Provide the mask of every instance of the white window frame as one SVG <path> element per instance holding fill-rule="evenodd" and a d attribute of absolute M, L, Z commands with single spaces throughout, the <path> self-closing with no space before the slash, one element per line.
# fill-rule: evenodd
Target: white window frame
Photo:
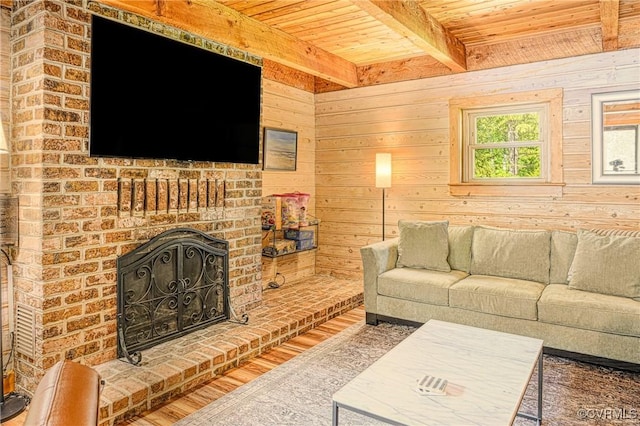
<path fill-rule="evenodd" d="M 450 194 L 456 196 L 472 196 L 476 195 L 505 196 L 561 197 L 564 184 L 562 166 L 562 127 L 563 93 L 562 89 L 546 89 L 538 91 L 450 99 L 449 103 L 450 125 Z M 545 169 L 541 178 L 501 178 L 468 180 L 469 172 L 464 159 L 469 158 L 468 145 L 468 130 L 464 125 L 464 111 L 503 109 L 507 112 L 520 111 L 523 106 L 528 107 L 532 105 L 543 105 L 546 109 L 546 120 L 541 126 L 545 134 L 547 151 L 540 166 Z"/>
<path fill-rule="evenodd" d="M 633 100 L 640 99 L 640 90 L 633 90 L 629 91 L 592 94 L 592 182 L 595 184 L 640 184 L 640 174 L 622 174 L 618 175 L 608 174 L 604 172 L 605 168 L 603 151 L 604 147 L 604 137 L 603 132 L 605 128 L 603 117 L 604 104 L 608 103 L 623 102 Z M 637 150 L 636 167 L 640 167 L 640 149 Z M 639 125 L 634 123 L 638 130 L 640 132 Z"/>
<path fill-rule="evenodd" d="M 499 106 L 486 108 L 468 109 L 463 110 L 463 126 L 464 130 L 463 143 L 464 148 L 463 157 L 463 182 L 478 183 L 516 183 L 533 182 L 538 183 L 547 182 L 549 157 L 548 104 L 544 103 L 510 106 Z M 540 176 L 535 178 L 515 177 L 474 178 L 475 158 L 474 152 L 479 149 L 510 148 L 526 147 L 535 146 L 540 147 L 540 159 L 541 165 Z M 531 141 L 524 142 L 520 141 L 495 143 L 477 143 L 475 121 L 479 117 L 513 114 L 520 113 L 536 113 L 539 118 L 539 140 L 535 142 Z"/>

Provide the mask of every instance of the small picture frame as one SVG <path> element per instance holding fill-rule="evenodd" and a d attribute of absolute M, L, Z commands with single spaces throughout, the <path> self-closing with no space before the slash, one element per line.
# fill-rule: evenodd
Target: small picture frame
<path fill-rule="evenodd" d="M 263 150 L 263 170 L 295 171 L 297 164 L 297 132 L 288 130 L 264 127 Z"/>

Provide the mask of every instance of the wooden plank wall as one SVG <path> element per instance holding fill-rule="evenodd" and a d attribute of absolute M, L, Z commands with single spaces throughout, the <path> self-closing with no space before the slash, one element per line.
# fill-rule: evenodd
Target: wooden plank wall
<path fill-rule="evenodd" d="M 316 95 L 316 209 L 322 221 L 318 254 L 316 260 L 317 272 L 352 277 L 361 277 L 360 246 L 381 240 L 382 190 L 375 187 L 375 152 L 392 153 L 392 187 L 386 190 L 385 209 L 387 238 L 397 234 L 398 219 L 447 220 L 452 224 L 477 224 L 521 228 L 570 229 L 598 227 L 640 228 L 640 186 L 591 185 L 591 93 L 640 88 L 640 49 L 619 51 L 466 73 L 320 94 Z M 533 197 L 454 197 L 449 195 L 449 133 L 448 100 L 453 97 L 468 97 L 551 88 L 563 88 L 563 161 L 565 186 L 563 196 L 555 198 Z"/>
<path fill-rule="evenodd" d="M 302 90 L 263 78 L 262 126 L 267 127 L 285 129 L 298 132 L 297 171 L 263 171 L 262 194 L 266 195 L 296 191 L 311 194 L 308 212 L 312 215 L 316 216 L 315 163 L 315 133 L 314 94 L 307 91 Z M 315 263 L 316 251 L 308 251 L 301 253 L 289 255 L 273 259 L 263 256 L 262 271 L 263 287 L 273 280 L 277 271 L 281 275 L 275 280 L 279 283 L 313 275 L 315 271 Z"/>

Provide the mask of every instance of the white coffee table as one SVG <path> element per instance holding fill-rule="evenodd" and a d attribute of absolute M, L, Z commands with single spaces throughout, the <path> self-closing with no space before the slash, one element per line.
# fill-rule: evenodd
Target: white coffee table
<path fill-rule="evenodd" d="M 430 320 L 333 395 L 333 425 L 338 425 L 338 408 L 347 409 L 392 424 L 417 425 L 490 425 L 511 425 L 517 415 L 535 420 L 539 426 L 542 416 L 542 340 L 434 320 Z M 426 374 L 449 380 L 445 395 L 425 396 L 415 391 L 416 379 Z M 537 416 L 518 413 L 525 391 L 535 369 L 538 365 L 538 389 Z"/>

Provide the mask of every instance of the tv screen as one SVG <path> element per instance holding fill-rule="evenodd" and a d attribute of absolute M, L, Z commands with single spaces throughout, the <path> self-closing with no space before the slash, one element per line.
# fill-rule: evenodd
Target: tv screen
<path fill-rule="evenodd" d="M 90 156 L 185 160 L 259 164 L 261 77 L 261 67 L 97 16 L 92 17 L 91 56 L 90 131 L 89 147 Z"/>

